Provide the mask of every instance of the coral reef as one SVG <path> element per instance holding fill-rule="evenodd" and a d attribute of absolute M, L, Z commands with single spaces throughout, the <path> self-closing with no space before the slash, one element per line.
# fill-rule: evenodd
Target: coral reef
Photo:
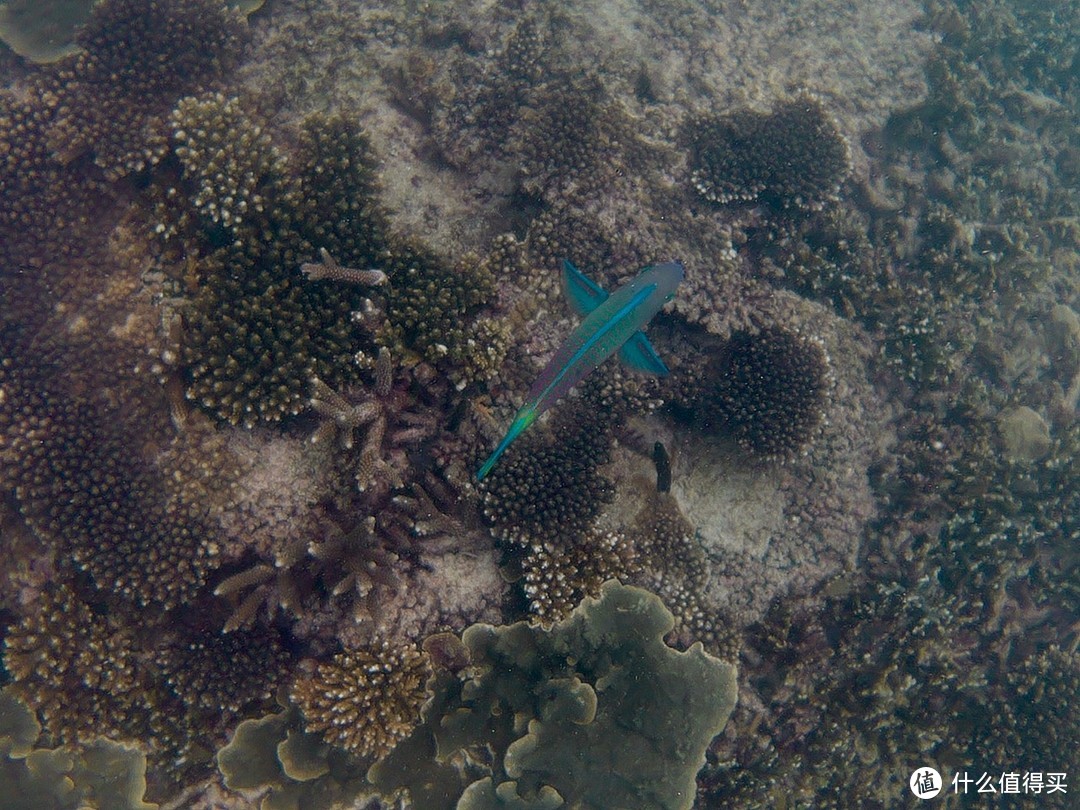
<path fill-rule="evenodd" d="M 205 88 L 237 63 L 245 34 L 237 13 L 220 4 L 201 0 L 183 0 L 163 6 L 151 6 L 132 0 L 107 0 L 96 5 L 76 40 L 83 50 L 74 57 L 70 68 L 62 68 L 63 96 L 49 137 L 51 146 L 65 163 L 85 152 L 92 153 L 94 161 L 110 178 L 125 175 L 157 162 L 165 153 L 165 119 L 176 99 L 185 94 Z"/>
<path fill-rule="evenodd" d="M 767 115 L 747 109 L 721 115 L 702 117 L 688 122 L 684 136 L 692 151 L 691 180 L 695 188 L 705 199 L 718 203 L 749 202 L 760 201 L 782 209 L 818 209 L 836 196 L 841 183 L 849 173 L 851 162 L 848 144 L 820 100 L 811 95 L 804 94 L 778 104 Z"/>
<path fill-rule="evenodd" d="M 9 690 L 40 712 L 46 728 L 58 741 L 70 744 L 97 735 L 136 740 L 148 738 L 150 707 L 146 704 L 150 684 L 147 669 L 139 659 L 136 637 L 117 617 L 97 613 L 68 587 L 59 587 L 43 595 L 34 612 L 9 629 L 4 640 L 4 665 L 14 681 Z"/>
<path fill-rule="evenodd" d="M 654 595 L 610 581 L 603 586 L 599 599 L 587 599 L 568 618 L 544 632 L 523 623 L 497 628 L 478 624 L 465 632 L 457 648 L 470 664 L 456 673 L 443 672 L 433 681 L 434 697 L 423 709 L 424 721 L 413 738 L 434 737 L 441 759 L 488 748 L 491 775 L 475 778 L 461 797 L 466 806 L 487 807 L 540 800 L 548 807 L 555 798 L 580 807 L 692 807 L 693 780 L 708 741 L 724 727 L 735 701 L 735 667 L 708 656 L 698 646 L 680 654 L 663 645 L 662 637 L 672 628 L 672 618 Z M 392 756 L 372 769 L 371 779 L 384 789 L 423 783 L 424 774 L 411 774 Z M 438 660 L 460 660 L 450 644 L 442 650 Z"/>
<path fill-rule="evenodd" d="M 827 355 L 820 342 L 779 328 L 768 328 L 754 335 L 741 331 L 732 335 L 723 347 L 709 358 L 697 398 L 696 416 L 703 430 L 729 436 L 752 456 L 787 459 L 804 448 L 824 418 L 824 399 L 828 393 L 830 373 Z"/>
<path fill-rule="evenodd" d="M 620 534 L 594 528 L 576 536 L 532 542 L 521 562 L 523 594 L 528 601 L 529 616 L 546 625 L 565 619 L 584 597 L 595 597 L 599 595 L 601 585 L 610 578 L 632 583 L 638 580 L 640 564 L 636 547 Z"/>
<path fill-rule="evenodd" d="M 78 747 L 37 747 L 41 729 L 31 711 L 8 691 L 4 690 L 0 695 L 0 804 L 5 810 L 150 810 L 158 806 L 144 802 L 146 758 L 136 747 L 97 737 Z"/>
<path fill-rule="evenodd" d="M 392 235 L 378 200 L 369 140 L 355 124 L 338 115 L 308 117 L 300 127 L 295 157 L 287 158 L 235 100 L 218 94 L 182 100 L 171 118 L 173 145 L 179 176 L 154 199 L 157 234 L 203 254 L 200 263 L 182 268 L 186 282 L 198 286 L 185 317 L 181 362 L 189 398 L 223 420 L 248 427 L 297 415 L 306 406 L 313 378 L 321 381 L 320 391 L 357 380 L 357 355 L 376 356 L 375 341 L 402 357 L 420 356 L 470 375 L 487 350 L 478 344 L 491 330 L 473 331 L 472 318 L 491 289 L 491 278 L 476 261 L 450 266 L 431 252 Z M 357 268 L 361 273 L 326 270 L 332 267 Z M 367 298 L 378 294 L 378 307 Z"/>
<path fill-rule="evenodd" d="M 301 218 L 308 203 L 319 214 L 319 197 L 305 202 L 303 181 L 295 178 L 267 136 L 243 113 L 236 100 L 217 95 L 182 101 L 172 118 L 180 184 L 167 190 L 155 210 L 160 219 L 157 229 L 166 239 L 179 234 L 208 248 L 196 294 L 186 315 L 181 358 L 189 398 L 226 421 L 247 426 L 299 413 L 305 407 L 310 379 L 317 376 L 333 385 L 354 375 L 353 355 L 364 343 L 363 333 L 352 323 L 350 313 L 364 309 L 364 289 L 321 282 L 305 283 L 298 270 L 301 257 L 311 254 Z M 350 157 L 359 172 L 367 172 L 366 142 L 343 132 L 344 146 L 361 150 Z M 330 174 L 334 169 L 312 156 L 307 162 L 308 171 Z M 363 256 L 333 252 L 334 258 L 350 264 L 365 263 Z M 374 225 L 359 217 L 353 227 L 364 234 Z M 344 246 L 335 240 L 326 250 Z"/>
<path fill-rule="evenodd" d="M 32 527 L 92 576 L 97 586 L 141 605 L 156 604 L 168 608 L 190 601 L 204 581 L 212 552 L 212 536 L 198 511 L 190 504 L 169 499 L 161 476 L 147 460 L 132 453 L 124 434 L 124 420 L 104 421 L 94 402 L 62 390 L 71 379 L 57 378 L 49 363 L 34 368 L 45 359 L 32 354 L 42 352 L 62 368 L 72 356 L 58 346 L 45 351 L 9 325 L 2 337 L 5 357 L 0 362 L 0 459 L 3 484 L 15 491 L 20 509 Z"/>
<path fill-rule="evenodd" d="M 1076 723 L 1054 722 L 1077 698 L 1077 401 L 1080 396 L 1080 266 L 1075 9 L 1064 1 L 1024 10 L 999 2 L 752 4 L 733 16 L 701 3 L 439 4 L 290 1 L 243 22 L 253 3 L 103 1 L 79 37 L 81 52 L 41 67 L 0 51 L 0 625 L 8 690 L 0 699 L 0 790 L 40 806 L 143 806 L 142 792 L 173 807 L 673 807 L 698 806 L 891 807 L 915 758 L 950 771 L 1040 761 L 1044 769 L 1076 770 Z M 680 259 L 687 271 L 677 296 L 647 327 L 671 374 L 648 380 L 607 363 L 540 421 L 480 486 L 474 474 L 545 360 L 574 326 L 557 271 L 567 257 L 611 290 L 647 264 Z M 37 711 L 45 736 L 13 699 Z"/>
<path fill-rule="evenodd" d="M 358 757 L 379 759 L 389 753 L 400 740 L 407 736 L 418 722 L 420 706 L 426 698 L 425 685 L 431 673 L 426 657 L 417 649 L 392 645 L 384 640 L 367 648 L 339 654 L 330 661 L 316 666 L 315 671 L 294 681 L 290 689 L 290 699 L 301 711 L 305 731 L 321 734 L 325 741 Z"/>
<path fill-rule="evenodd" d="M 564 543 L 584 532 L 604 502 L 610 499 L 610 484 L 596 469 L 607 462 L 611 437 L 609 414 L 595 410 L 582 401 L 575 406 L 568 402 L 553 417 L 553 430 L 547 435 L 535 428 L 508 450 L 500 464 L 494 468 L 482 485 L 484 514 L 492 523 L 497 534 L 511 543 L 526 545 L 531 542 L 558 539 Z"/>

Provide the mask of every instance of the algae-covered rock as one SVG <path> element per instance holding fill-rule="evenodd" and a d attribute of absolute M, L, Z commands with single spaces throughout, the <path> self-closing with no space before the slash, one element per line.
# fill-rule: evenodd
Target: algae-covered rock
<path fill-rule="evenodd" d="M 471 663 L 457 674 L 440 673 L 429 685 L 434 695 L 423 711 L 424 723 L 406 743 L 433 737 L 439 762 L 491 762 L 490 773 L 471 780 L 456 804 L 439 805 L 461 809 L 571 807 L 592 810 L 611 808 L 691 808 L 695 793 L 695 779 L 710 740 L 724 728 L 736 699 L 735 667 L 706 654 L 699 643 L 682 653 L 665 645 L 662 638 L 673 628 L 673 616 L 652 593 L 610 581 L 602 586 L 600 599 L 587 599 L 565 620 L 546 630 L 523 623 L 507 626 L 473 625 L 461 636 Z M 392 757 L 370 769 L 369 778 L 382 789 L 424 789 L 424 779 L 413 775 Z"/>

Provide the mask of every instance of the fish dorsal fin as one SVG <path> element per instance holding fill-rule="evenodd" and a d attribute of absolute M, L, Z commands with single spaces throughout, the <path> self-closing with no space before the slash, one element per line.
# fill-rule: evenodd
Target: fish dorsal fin
<path fill-rule="evenodd" d="M 660 376 L 665 376 L 670 372 L 642 331 L 637 331 L 624 343 L 619 352 L 621 362 L 627 367 L 635 370 Z"/>
<path fill-rule="evenodd" d="M 569 261 L 563 259 L 563 281 L 564 293 L 572 308 L 579 317 L 585 317 L 608 298 L 608 293 L 586 276 Z"/>

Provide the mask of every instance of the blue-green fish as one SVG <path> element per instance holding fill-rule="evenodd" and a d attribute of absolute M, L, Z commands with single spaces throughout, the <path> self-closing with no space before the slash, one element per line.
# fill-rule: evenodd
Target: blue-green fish
<path fill-rule="evenodd" d="M 483 480 L 509 445 L 543 413 L 602 362 L 618 350 L 623 363 L 633 369 L 665 376 L 668 370 L 641 330 L 673 296 L 684 275 L 683 265 L 676 261 L 646 267 L 632 280 L 610 295 L 583 274 L 571 262 L 563 260 L 564 292 L 575 311 L 585 318 L 558 350 L 529 390 L 526 403 L 521 407 L 502 441 L 479 469 L 476 479 Z"/>

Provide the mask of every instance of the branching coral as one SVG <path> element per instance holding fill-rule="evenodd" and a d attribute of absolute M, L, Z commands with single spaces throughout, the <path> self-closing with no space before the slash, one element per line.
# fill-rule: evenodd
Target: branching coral
<path fill-rule="evenodd" d="M 719 203 L 762 201 L 781 208 L 815 209 L 834 197 L 850 170 L 849 146 L 820 100 L 808 93 L 778 104 L 769 114 L 740 110 L 726 115 L 700 118 L 687 125 L 686 137 L 691 147 L 691 181 L 698 192 L 708 200 Z"/>
<path fill-rule="evenodd" d="M 569 540 L 556 540 L 534 541 L 528 548 L 522 563 L 522 590 L 527 600 L 530 614 L 545 625 L 564 619 L 586 597 L 597 597 L 602 583 L 610 579 L 625 581 L 638 581 L 640 565 L 637 550 L 622 534 L 593 528 Z"/>
<path fill-rule="evenodd" d="M 184 761 L 196 765 L 205 765 L 207 743 L 219 743 L 221 734 L 249 713 L 263 711 L 270 705 L 282 673 L 288 671 L 291 661 L 277 632 L 263 628 L 225 634 L 214 628 L 207 632 L 188 632 L 172 638 L 156 655 L 155 677 L 165 688 L 160 687 L 159 705 L 151 719 L 159 746 Z"/>
<path fill-rule="evenodd" d="M 96 5 L 85 28 L 80 33 L 77 40 L 83 51 L 61 70 L 62 87 L 55 124 L 50 134 L 50 145 L 65 163 L 85 152 L 92 152 L 95 163 L 113 177 L 138 171 L 162 158 L 166 150 L 165 118 L 176 98 L 207 86 L 236 63 L 244 34 L 239 14 L 218 3 L 201 0 L 181 0 L 164 5 L 148 4 L 135 0 L 107 0 Z"/>
<path fill-rule="evenodd" d="M 473 376 L 487 349 L 480 342 L 491 330 L 476 330 L 470 321 L 491 292 L 491 275 L 476 261 L 450 266 L 426 249 L 390 235 L 378 198 L 368 137 L 341 115 L 309 118 L 301 126 L 295 156 L 288 160 L 233 99 L 215 95 L 183 100 L 172 117 L 174 148 L 179 176 L 156 191 L 156 230 L 168 240 L 178 236 L 204 258 L 184 269 L 187 282 L 197 288 L 186 318 L 181 359 L 188 397 L 223 420 L 247 426 L 295 415 L 305 406 L 312 378 L 319 378 L 315 399 L 329 404 L 327 391 L 358 379 L 357 352 L 374 355 L 376 339 L 402 357 L 420 356 Z M 368 301 L 377 291 L 379 307 Z"/>
<path fill-rule="evenodd" d="M 384 640 L 368 648 L 339 654 L 330 661 L 317 665 L 314 672 L 296 679 L 290 688 L 290 697 L 303 714 L 306 731 L 321 733 L 327 742 L 363 758 L 382 758 L 410 733 L 419 720 L 419 710 L 426 697 L 425 685 L 431 672 L 426 656 L 417 649 L 389 643 Z"/>
<path fill-rule="evenodd" d="M 179 187 L 166 193 L 166 204 L 157 206 L 162 234 L 187 233 L 208 252 L 198 291 L 187 314 L 182 357 L 188 397 L 226 421 L 250 426 L 260 421 L 276 421 L 303 409 L 309 380 L 315 375 L 334 384 L 353 373 L 352 356 L 364 338 L 351 321 L 351 313 L 364 307 L 363 289 L 303 281 L 297 267 L 309 244 L 300 234 L 304 212 L 301 183 L 287 173 L 283 159 L 233 100 L 213 96 L 181 103 L 173 118 L 176 151 L 182 167 Z M 223 228 L 226 239 L 214 235 Z M 215 239 L 225 244 L 214 248 Z"/>
<path fill-rule="evenodd" d="M 245 711 L 263 709 L 288 659 L 275 632 L 262 630 L 225 636 L 184 632 L 161 622 L 138 621 L 128 612 L 107 610 L 100 602 L 90 603 L 67 584 L 47 591 L 5 638 L 4 664 L 14 681 L 10 689 L 40 713 L 48 733 L 56 740 L 73 746 L 106 735 L 115 739 L 145 742 L 152 763 L 155 789 L 180 778 L 184 771 L 206 767 L 205 752 L 219 743 L 224 730 Z"/>
<path fill-rule="evenodd" d="M 329 434 L 337 433 L 343 450 L 351 450 L 356 432 L 362 430 L 364 437 L 359 449 L 355 475 L 357 487 L 370 505 L 385 500 L 390 490 L 403 488 L 414 472 L 408 458 L 434 442 L 442 428 L 440 410 L 447 397 L 447 386 L 431 367 L 421 363 L 406 369 L 396 365 L 389 350 L 383 346 L 372 363 L 370 386 L 351 386 L 344 395 L 335 391 L 318 379 L 313 380 L 311 406 L 324 420 L 312 437 L 312 441 L 325 441 Z"/>
<path fill-rule="evenodd" d="M 610 498 L 610 485 L 597 471 L 597 467 L 607 461 L 611 437 L 605 414 L 600 414 L 583 404 L 573 407 L 567 402 L 553 418 L 557 420 L 557 439 L 535 428 L 507 451 L 506 456 L 491 472 L 482 487 L 484 511 L 498 534 L 508 541 L 522 545 L 552 539 L 577 537 L 586 530 L 604 502 Z"/>
<path fill-rule="evenodd" d="M 644 163 L 646 148 L 636 134 L 630 118 L 621 106 L 607 97 L 598 77 L 572 78 L 557 76 L 528 91 L 526 103 L 514 128 L 515 152 L 520 162 L 520 183 L 526 193 L 563 205 L 570 199 L 608 188 L 620 173 Z"/>
<path fill-rule="evenodd" d="M 95 612 L 67 586 L 60 586 L 44 594 L 34 610 L 8 631 L 5 641 L 4 664 L 15 680 L 11 689 L 40 713 L 49 732 L 62 742 L 73 743 L 99 735 L 123 739 L 142 739 L 149 737 L 150 707 L 146 700 L 151 684 L 149 671 L 139 656 L 135 636 L 117 617 Z"/>
<path fill-rule="evenodd" d="M 40 99 L 56 102 L 55 94 L 46 88 L 29 93 L 25 99 L 8 92 L 0 94 L 0 233 L 0 256 L 7 266 L 31 257 L 38 262 L 61 255 L 69 255 L 77 251 L 75 233 L 84 233 L 93 211 L 106 206 L 112 194 L 101 181 L 75 166 L 59 163 L 46 140 L 53 122 L 54 108 Z"/>
<path fill-rule="evenodd" d="M 15 490 L 21 509 L 33 527 L 92 576 L 96 585 L 137 603 L 172 607 L 190 600 L 204 581 L 212 553 L 212 533 L 192 505 L 167 498 L 163 480 L 148 462 L 132 452 L 124 438 L 122 422 L 105 422 L 89 402 L 60 390 L 61 385 L 42 369 L 24 365 L 27 345 L 13 334 L 0 365 L 0 458 L 4 483 Z M 55 348 L 55 360 L 62 361 L 66 353 Z"/>
<path fill-rule="evenodd" d="M 710 563 L 693 528 L 679 510 L 678 505 L 670 494 L 653 491 L 645 496 L 643 505 L 627 533 L 628 540 L 637 554 L 639 570 L 629 581 L 647 588 L 657 594 L 674 616 L 675 624 L 671 639 L 683 646 L 700 641 L 709 652 L 724 660 L 733 661 L 738 659 L 739 635 L 728 625 L 722 613 L 705 602 L 710 576 Z"/>

